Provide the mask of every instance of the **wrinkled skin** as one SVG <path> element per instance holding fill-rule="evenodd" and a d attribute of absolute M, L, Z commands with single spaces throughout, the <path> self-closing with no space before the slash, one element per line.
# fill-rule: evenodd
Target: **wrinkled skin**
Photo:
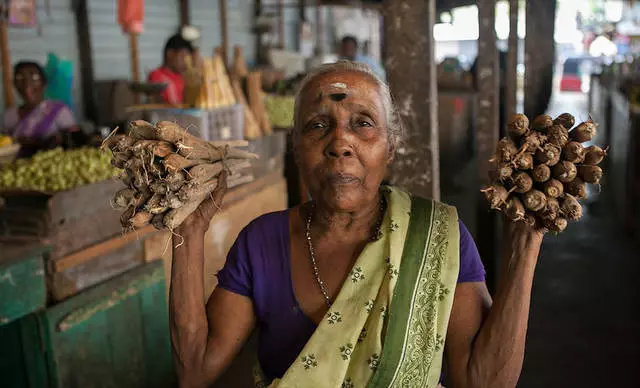
<path fill-rule="evenodd" d="M 296 157 L 302 176 L 306 183 L 312 198 L 317 201 L 317 206 L 333 212 L 353 212 L 377 201 L 378 189 L 387 172 L 387 167 L 393 157 L 393 148 L 389 141 L 386 119 L 379 89 L 373 80 L 364 74 L 336 72 L 321 76 L 306 86 L 301 99 L 296 132 L 294 136 Z M 346 95 L 342 100 L 336 101 L 341 93 Z"/>

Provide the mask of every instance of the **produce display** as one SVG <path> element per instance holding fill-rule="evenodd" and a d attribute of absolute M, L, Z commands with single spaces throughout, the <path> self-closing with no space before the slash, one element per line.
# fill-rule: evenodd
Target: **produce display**
<path fill-rule="evenodd" d="M 142 120 L 131 122 L 129 135 L 118 135 L 107 138 L 102 146 L 110 148 L 113 154 L 112 164 L 121 170 L 121 179 L 127 187 L 117 192 L 113 199 L 113 206 L 124 210 L 121 220 L 124 229 L 135 229 L 151 224 L 159 230 L 173 230 L 183 222 L 217 188 L 222 171 L 226 171 L 226 180 L 228 188 L 252 181 L 253 177 L 244 171 L 250 167 L 250 159 L 256 159 L 257 155 L 235 148 L 248 145 L 245 141 L 225 142 L 207 142 L 188 133 L 180 126 L 172 122 L 164 121 L 154 125 Z"/>
<path fill-rule="evenodd" d="M 574 128 L 575 120 L 571 114 L 565 113 L 554 119 L 547 115 L 538 116 L 531 122 L 524 114 L 517 114 L 512 117 L 508 125 L 509 135 L 498 142 L 496 153 L 490 161 L 495 165 L 490 174 L 493 183 L 482 190 L 492 208 L 504 213 L 510 220 L 527 222 L 531 226 L 556 232 L 561 232 L 565 230 L 569 221 L 578 221 L 582 215 L 582 208 L 578 200 L 587 198 L 586 184 L 599 185 L 603 172 L 598 165 L 606 155 L 606 150 L 594 145 L 587 147 L 581 144 L 592 140 L 596 136 L 597 124 L 590 120 L 582 123 Z"/>
<path fill-rule="evenodd" d="M 0 148 L 8 146 L 13 144 L 13 141 L 11 137 L 9 136 L 4 135 L 0 135 Z"/>
<path fill-rule="evenodd" d="M 102 181 L 118 176 L 121 171 L 110 164 L 111 154 L 103 152 L 99 149 L 87 147 L 65 151 L 61 148 L 39 152 L 29 159 L 19 159 L 12 163 L 0 168 L 0 191 L 26 191 L 55 192 L 68 190 L 79 186 Z"/>
<path fill-rule="evenodd" d="M 269 119 L 274 127 L 285 128 L 289 128 L 293 127 L 293 118 L 295 99 L 294 97 L 290 96 L 268 95 L 265 100 L 265 105 Z"/>

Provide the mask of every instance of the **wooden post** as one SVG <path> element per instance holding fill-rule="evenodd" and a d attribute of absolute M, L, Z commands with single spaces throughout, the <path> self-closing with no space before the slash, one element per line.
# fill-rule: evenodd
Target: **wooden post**
<path fill-rule="evenodd" d="M 533 119 L 535 116 L 545 113 L 550 100 L 553 88 L 553 71 L 555 59 L 555 39 L 554 41 L 556 1 L 526 1 L 526 28 L 525 51 L 525 94 L 524 106 L 525 114 Z"/>
<path fill-rule="evenodd" d="M 432 198 L 438 200 L 440 196 L 437 108 L 437 91 L 436 68 L 434 53 L 433 27 L 435 23 L 435 9 L 436 0 L 384 0 L 382 5 L 386 54 L 385 62 L 389 84 L 399 108 L 399 114 L 405 126 L 405 140 L 398 150 L 390 170 L 392 182 L 415 195 Z"/>
<path fill-rule="evenodd" d="M 98 118 L 97 108 L 94 93 L 94 71 L 91 39 L 87 0 L 79 0 L 74 2 L 75 6 L 76 33 L 77 37 L 79 57 L 79 62 L 78 66 L 81 76 L 80 81 L 82 90 L 82 94 L 85 116 L 88 119 L 97 122 Z"/>
<path fill-rule="evenodd" d="M 479 90 L 477 112 L 476 150 L 479 178 L 482 185 L 489 183 L 488 175 L 490 167 L 489 160 L 495 149 L 499 135 L 499 60 L 496 42 L 495 21 L 495 12 L 496 0 L 485 0 L 478 3 L 479 27 L 479 41 L 477 65 L 477 86 Z M 478 215 L 476 237 L 479 251 L 484 262 L 487 275 L 487 285 L 491 291 L 495 282 L 495 278 L 498 256 L 497 241 L 497 221 L 496 214 L 490 210 L 487 202 L 479 192 L 478 195 Z"/>
<path fill-rule="evenodd" d="M 282 49 L 286 48 L 285 47 L 284 16 L 283 4 L 283 0 L 278 0 L 277 5 L 278 28 L 278 48 Z"/>
<path fill-rule="evenodd" d="M 225 67 L 227 67 L 228 61 L 228 49 L 229 45 L 228 38 L 228 28 L 227 23 L 228 19 L 227 12 L 227 0 L 219 0 L 220 21 L 221 37 L 222 42 L 220 46 L 222 51 L 222 56 Z"/>
<path fill-rule="evenodd" d="M 12 69 L 9 49 L 8 34 L 8 23 L 6 19 L 6 15 L 0 15 L 0 50 L 2 58 L 3 93 L 5 106 L 7 108 L 13 107 L 15 104 L 15 97 L 13 91 Z"/>
<path fill-rule="evenodd" d="M 506 119 L 517 112 L 517 88 L 518 84 L 517 75 L 517 71 L 519 47 L 518 26 L 519 0 L 510 0 L 509 4 L 510 20 L 510 25 L 507 56 L 506 77 L 506 92 L 505 101 L 506 107 L 505 111 L 506 117 L 504 121 L 506 124 Z"/>
<path fill-rule="evenodd" d="M 321 0 L 315 0 L 316 20 L 316 54 L 324 54 L 325 50 L 324 43 L 324 30 L 322 13 L 321 4 Z"/>
<path fill-rule="evenodd" d="M 137 34 L 131 32 L 129 33 L 130 47 L 130 54 L 131 66 L 132 80 L 135 82 L 140 82 L 139 64 L 138 47 L 138 39 Z M 140 97 L 138 93 L 134 93 L 134 103 L 139 105 L 140 101 Z"/>
<path fill-rule="evenodd" d="M 181 25 L 182 27 L 190 25 L 190 4 L 189 0 L 179 0 L 179 9 Z"/>

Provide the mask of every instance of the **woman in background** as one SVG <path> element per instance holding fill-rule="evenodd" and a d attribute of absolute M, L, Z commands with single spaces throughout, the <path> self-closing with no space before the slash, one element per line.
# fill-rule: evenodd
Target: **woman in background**
<path fill-rule="evenodd" d="M 14 67 L 14 85 L 23 101 L 22 106 L 6 109 L 3 120 L 3 132 L 13 137 L 21 146 L 18 157 L 23 158 L 30 157 L 38 151 L 62 146 L 69 147 L 73 144 L 83 143 L 86 139 L 77 125 L 72 112 L 64 103 L 45 99 L 44 95 L 47 79 L 43 68 L 36 62 L 23 61 L 18 63 Z"/>

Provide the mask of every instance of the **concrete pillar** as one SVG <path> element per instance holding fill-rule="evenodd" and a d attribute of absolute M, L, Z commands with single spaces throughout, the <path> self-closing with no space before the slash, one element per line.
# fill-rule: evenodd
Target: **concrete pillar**
<path fill-rule="evenodd" d="M 550 100 L 553 88 L 553 70 L 555 59 L 555 43 L 554 39 L 555 23 L 556 0 L 535 1 L 529 0 L 526 6 L 526 28 L 525 51 L 525 98 L 524 102 L 525 114 L 531 118 L 545 113 Z"/>
<path fill-rule="evenodd" d="M 384 22 L 385 65 L 389 83 L 405 127 L 405 137 L 396 154 L 396 158 L 390 172 L 392 182 L 418 196 L 440 199 L 438 150 L 437 103 L 437 88 L 433 33 L 436 0 L 384 0 L 382 6 Z"/>

